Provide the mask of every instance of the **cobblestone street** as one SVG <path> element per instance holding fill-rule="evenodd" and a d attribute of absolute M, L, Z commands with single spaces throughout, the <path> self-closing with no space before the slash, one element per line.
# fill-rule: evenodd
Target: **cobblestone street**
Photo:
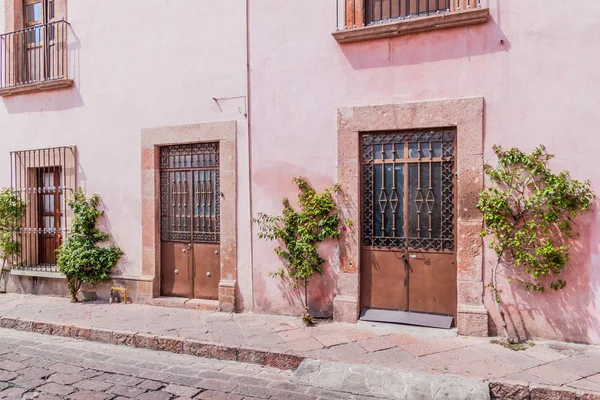
<path fill-rule="evenodd" d="M 67 399 L 80 400 L 131 399 L 150 400 L 193 399 L 230 400 L 253 399 L 350 399 L 369 398 L 292 383 L 293 372 L 251 364 L 200 358 L 192 356 L 146 350 L 37 334 L 0 328 L 0 399 L 33 399 L 44 400 Z"/>

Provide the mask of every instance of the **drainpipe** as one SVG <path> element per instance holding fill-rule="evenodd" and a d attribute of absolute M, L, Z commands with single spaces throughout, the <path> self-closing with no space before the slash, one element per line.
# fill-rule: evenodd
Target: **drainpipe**
<path fill-rule="evenodd" d="M 254 281 L 254 260 L 253 237 L 254 239 L 252 218 L 253 214 L 252 197 L 252 162 L 251 139 L 251 118 L 252 114 L 251 103 L 251 92 L 250 47 L 250 15 L 249 6 L 250 0 L 245 0 L 245 37 L 246 43 L 245 47 L 246 53 L 246 104 L 248 159 L 248 175 L 249 185 L 248 190 L 249 194 L 250 230 L 250 238 L 249 242 L 250 246 L 251 290 L 251 311 L 254 311 L 255 304 Z"/>

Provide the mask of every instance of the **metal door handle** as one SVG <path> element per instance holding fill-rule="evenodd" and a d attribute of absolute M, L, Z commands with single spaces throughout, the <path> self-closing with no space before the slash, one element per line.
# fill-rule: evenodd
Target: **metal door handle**
<path fill-rule="evenodd" d="M 219 253 L 219 251 L 217 250 L 215 250 L 215 255 L 218 255 Z"/>
<path fill-rule="evenodd" d="M 186 251 L 186 249 L 182 249 L 182 252 L 185 253 Z"/>
<path fill-rule="evenodd" d="M 207 274 L 207 277 L 211 277 L 211 272 L 207 272 L 206 276 Z"/>
<path fill-rule="evenodd" d="M 180 273 L 179 272 L 178 269 L 175 269 L 174 272 L 176 274 Z"/>

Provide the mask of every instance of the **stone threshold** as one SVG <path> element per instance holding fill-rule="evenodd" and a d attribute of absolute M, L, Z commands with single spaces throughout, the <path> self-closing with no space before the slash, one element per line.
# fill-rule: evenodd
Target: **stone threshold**
<path fill-rule="evenodd" d="M 148 302 L 150 305 L 163 307 L 174 308 L 180 308 L 200 310 L 209 311 L 219 311 L 219 304 L 218 300 L 214 300 L 196 299 L 180 297 L 157 297 L 152 299 Z"/>
<path fill-rule="evenodd" d="M 111 344 L 127 346 L 214 359 L 263 365 L 281 369 L 296 370 L 300 365 L 307 358 L 293 354 L 272 352 L 267 350 L 225 345 L 177 337 L 155 335 L 144 333 L 96 328 L 80 327 L 73 325 L 56 324 L 9 317 L 0 317 L 0 327 L 43 334 Z M 531 399 L 600 400 L 600 393 L 588 392 L 557 387 L 501 380 L 495 381 L 487 381 L 491 399 L 516 400 Z"/>

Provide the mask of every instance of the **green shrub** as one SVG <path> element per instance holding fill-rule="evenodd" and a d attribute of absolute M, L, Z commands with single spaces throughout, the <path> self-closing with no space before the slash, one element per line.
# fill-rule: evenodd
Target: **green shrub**
<path fill-rule="evenodd" d="M 21 228 L 21 224 L 26 212 L 26 203 L 22 201 L 19 195 L 9 188 L 0 191 L 0 257 L 2 260 L 2 267 L 0 270 L 0 279 L 8 261 L 8 267 L 20 264 L 21 252 L 21 246 L 17 236 Z"/>
<path fill-rule="evenodd" d="M 100 198 L 96 193 L 88 200 L 80 188 L 74 195 L 73 199 L 69 201 L 69 206 L 73 211 L 72 228 L 65 241 L 58 250 L 57 267 L 66 277 L 72 302 L 78 302 L 77 295 L 82 284 L 86 283 L 95 284 L 109 279 L 108 273 L 117 263 L 123 254 L 120 248 L 114 245 L 103 247 L 97 246 L 98 243 L 105 242 L 109 239 L 110 235 L 96 228 L 97 220 L 104 213 L 98 209 Z"/>

